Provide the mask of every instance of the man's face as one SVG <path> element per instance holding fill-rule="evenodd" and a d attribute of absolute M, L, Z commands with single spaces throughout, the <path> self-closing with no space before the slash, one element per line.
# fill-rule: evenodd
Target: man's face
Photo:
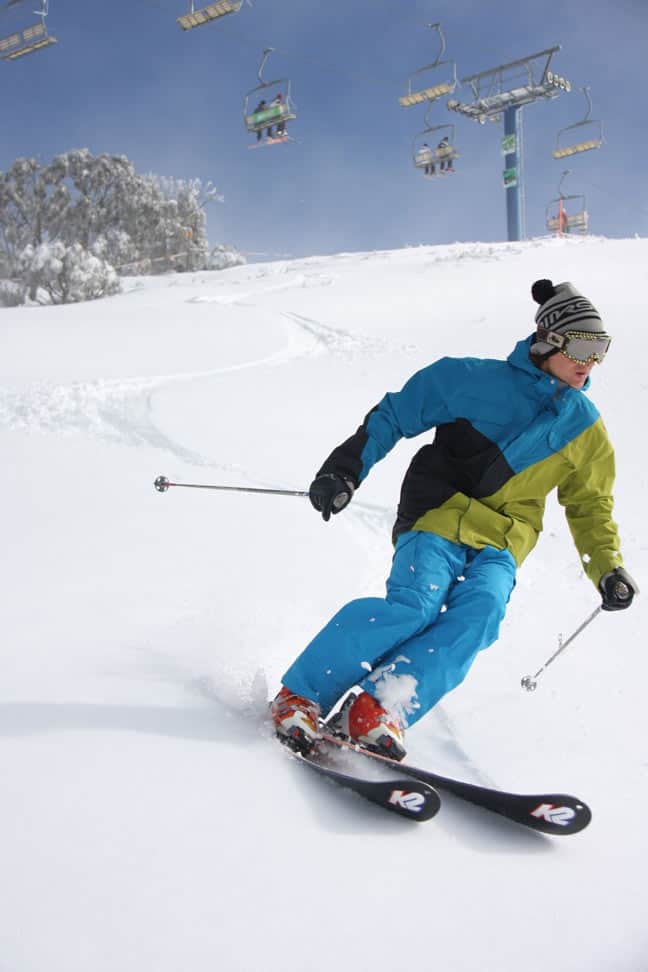
<path fill-rule="evenodd" d="M 545 361 L 543 365 L 543 370 L 551 374 L 560 381 L 574 388 L 579 389 L 583 387 L 590 373 L 596 362 L 582 363 L 571 359 L 561 352 L 557 352 Z"/>

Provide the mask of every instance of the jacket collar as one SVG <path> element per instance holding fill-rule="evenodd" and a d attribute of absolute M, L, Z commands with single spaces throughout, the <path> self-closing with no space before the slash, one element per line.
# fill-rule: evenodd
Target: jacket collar
<path fill-rule="evenodd" d="M 524 371 L 540 382 L 547 386 L 547 390 L 555 391 L 555 385 L 556 379 L 552 376 L 538 368 L 531 360 L 530 355 L 530 349 L 536 338 L 534 333 L 525 339 L 518 341 L 513 350 L 507 359 L 508 363 L 514 367 Z M 591 378 L 589 376 L 584 384 L 582 389 L 574 389 L 569 386 L 559 383 L 562 389 L 578 393 L 589 388 Z"/>

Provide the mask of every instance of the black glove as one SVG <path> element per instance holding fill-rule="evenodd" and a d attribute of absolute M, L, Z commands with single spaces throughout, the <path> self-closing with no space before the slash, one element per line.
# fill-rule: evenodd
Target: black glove
<path fill-rule="evenodd" d="M 622 567 L 617 567 L 612 571 L 605 574 L 599 582 L 599 587 L 602 597 L 602 610 L 611 611 L 622 610 L 630 606 L 635 594 L 639 592 L 638 585 Z"/>
<path fill-rule="evenodd" d="M 354 486 L 351 482 L 334 473 L 319 474 L 312 483 L 309 490 L 309 498 L 314 508 L 322 514 L 324 521 L 329 521 L 331 514 L 336 514 L 346 507 L 351 500 L 354 490 Z"/>

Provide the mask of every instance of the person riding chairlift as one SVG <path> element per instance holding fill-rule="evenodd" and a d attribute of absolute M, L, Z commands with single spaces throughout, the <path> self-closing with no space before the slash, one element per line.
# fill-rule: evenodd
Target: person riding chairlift
<path fill-rule="evenodd" d="M 450 152 L 451 147 L 447 136 L 444 136 L 438 144 L 438 149 L 440 161 L 440 170 L 443 171 L 446 169 L 449 171 L 453 171 L 453 161 Z"/>
<path fill-rule="evenodd" d="M 254 110 L 253 114 L 255 115 L 268 109 L 265 99 L 261 99 L 259 103 Z M 260 141 L 262 137 L 262 129 L 257 130 L 257 141 Z"/>
<path fill-rule="evenodd" d="M 283 137 L 286 133 L 285 121 L 281 120 L 277 123 L 276 130 L 276 137 Z M 278 107 L 283 106 L 282 93 L 278 92 L 276 96 L 271 103 L 270 107 Z M 268 138 L 272 137 L 272 126 L 270 126 L 267 131 Z"/>
<path fill-rule="evenodd" d="M 431 161 L 427 161 L 424 167 L 424 175 L 435 175 L 435 167 L 434 163 L 432 159 L 432 152 L 427 142 L 423 142 L 421 148 L 419 155 L 427 155 L 429 152 L 430 160 Z"/>
<path fill-rule="evenodd" d="M 558 213 L 558 232 L 560 236 L 569 232 L 569 222 L 567 214 L 564 208 L 561 206 Z"/>

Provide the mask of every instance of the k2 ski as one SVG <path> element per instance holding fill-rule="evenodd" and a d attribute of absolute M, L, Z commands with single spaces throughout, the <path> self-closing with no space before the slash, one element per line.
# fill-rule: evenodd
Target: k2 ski
<path fill-rule="evenodd" d="M 437 813 L 440 807 L 440 798 L 433 786 L 424 781 L 418 780 L 408 774 L 388 781 L 369 780 L 337 769 L 328 762 L 325 745 L 321 748 L 316 748 L 307 755 L 300 753 L 294 753 L 297 760 L 331 781 L 358 794 L 370 802 L 385 809 L 418 822 L 429 820 Z M 394 768 L 398 767 L 398 763 L 394 763 Z"/>
<path fill-rule="evenodd" d="M 324 725 L 322 729 L 324 743 L 353 751 L 363 756 L 392 766 L 407 777 L 454 795 L 475 805 L 489 810 L 536 831 L 553 835 L 572 835 L 582 830 L 589 824 L 592 815 L 588 806 L 582 801 L 570 795 L 553 793 L 544 793 L 529 795 L 513 793 L 456 780 L 400 762 L 370 751 L 330 732 Z"/>

